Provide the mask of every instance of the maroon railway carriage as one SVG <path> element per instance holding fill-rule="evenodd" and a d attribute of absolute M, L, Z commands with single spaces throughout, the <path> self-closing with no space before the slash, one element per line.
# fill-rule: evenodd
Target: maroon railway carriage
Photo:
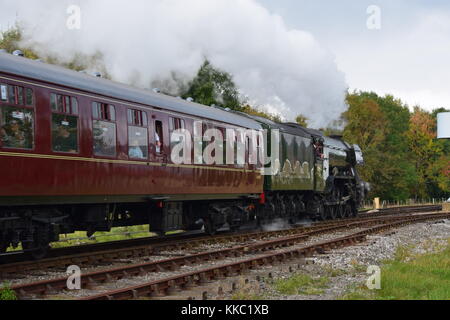
<path fill-rule="evenodd" d="M 228 223 L 232 226 L 254 218 L 251 210 L 263 191 L 263 178 L 255 165 L 177 165 L 171 162 L 170 132 L 183 127 L 193 133 L 193 121 L 203 121 L 203 128 L 262 129 L 257 122 L 239 115 L 145 90 L 141 90 L 96 77 L 16 56 L 0 53 L 0 252 L 11 245 L 16 246 L 21 242 L 23 247 L 38 256 L 44 254 L 49 243 L 58 239 L 58 235 L 84 229 L 90 234 L 96 231 L 109 231 L 112 227 L 145 224 L 149 223 L 152 231 L 161 232 L 180 229 L 189 230 L 205 227 L 213 233 L 218 226 Z"/>

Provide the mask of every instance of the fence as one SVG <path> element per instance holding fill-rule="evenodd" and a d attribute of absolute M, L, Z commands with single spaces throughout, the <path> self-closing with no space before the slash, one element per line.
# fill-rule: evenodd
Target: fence
<path fill-rule="evenodd" d="M 406 206 L 411 206 L 434 205 L 440 205 L 444 203 L 448 199 L 442 198 L 434 198 L 432 199 L 413 199 L 394 201 L 396 200 L 380 200 L 380 207 L 382 208 L 386 208 Z M 374 201 L 372 200 L 366 200 L 368 201 L 364 201 L 363 208 L 366 209 L 373 209 L 374 207 Z"/>

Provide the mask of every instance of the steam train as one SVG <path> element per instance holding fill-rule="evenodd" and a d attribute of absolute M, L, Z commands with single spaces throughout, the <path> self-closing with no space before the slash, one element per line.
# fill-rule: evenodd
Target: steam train
<path fill-rule="evenodd" d="M 59 235 L 86 230 L 89 236 L 98 231 L 110 231 L 112 227 L 149 224 L 151 231 L 162 235 L 171 230 L 201 230 L 214 234 L 221 226 L 236 230 L 247 224 L 263 225 L 282 218 L 293 223 L 306 216 L 315 219 L 333 219 L 355 216 L 365 192 L 365 183 L 358 177 L 357 166 L 363 164 L 362 153 L 358 146 L 348 144 L 338 137 L 326 137 L 321 132 L 304 128 L 292 123 L 276 123 L 266 119 L 203 105 L 151 91 L 138 89 L 101 78 L 5 53 L 0 53 L 0 253 L 22 244 L 23 249 L 36 258 L 44 258 L 51 242 L 58 241 Z M 244 162 L 240 164 L 209 164 L 200 161 L 184 164 L 174 163 L 170 156 L 174 144 L 171 138 L 173 131 L 183 129 L 193 133 L 214 128 L 220 130 L 262 130 L 279 132 L 279 156 L 275 161 L 273 174 L 263 176 L 260 171 L 269 165 L 259 162 L 251 163 L 246 136 L 236 136 L 236 143 L 243 148 Z M 204 141 L 193 141 L 192 150 L 198 142 L 204 147 Z M 194 124 L 199 121 L 203 124 L 200 128 Z"/>

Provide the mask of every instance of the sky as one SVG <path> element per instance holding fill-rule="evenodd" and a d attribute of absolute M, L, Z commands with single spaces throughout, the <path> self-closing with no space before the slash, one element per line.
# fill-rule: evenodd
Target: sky
<path fill-rule="evenodd" d="M 100 51 L 104 53 L 105 64 L 115 80 L 145 87 L 157 80 L 169 79 L 172 71 L 190 78 L 206 56 L 215 65 L 232 73 L 238 85 L 253 104 L 292 120 L 300 113 L 309 116 L 313 127 L 324 127 L 339 116 L 346 108 L 344 101 L 346 89 L 374 91 L 382 95 L 392 94 L 411 106 L 418 105 L 428 110 L 440 107 L 450 108 L 450 2 L 434 0 L 314 0 L 132 0 L 71 0 L 0 0 L 2 4 L 0 15 L 0 28 L 5 29 L 18 18 L 26 28 L 26 45 L 32 45 L 39 51 L 56 53 L 63 59 L 70 59 L 75 51 L 91 54 Z M 65 25 L 67 17 L 66 9 L 72 3 L 81 7 L 82 29 L 68 31 Z"/>
<path fill-rule="evenodd" d="M 339 69 L 345 73 L 350 90 L 370 90 L 382 94 L 392 94 L 406 102 L 411 107 L 418 104 L 428 110 L 440 107 L 450 108 L 450 2 L 431 0 L 343 0 L 337 1 L 329 0 L 259 0 L 270 11 L 282 16 L 290 27 L 303 29 L 312 33 L 320 43 L 333 52 Z M 367 19 L 371 16 L 366 11 L 371 4 L 380 7 L 381 28 L 369 30 L 367 26 Z"/>

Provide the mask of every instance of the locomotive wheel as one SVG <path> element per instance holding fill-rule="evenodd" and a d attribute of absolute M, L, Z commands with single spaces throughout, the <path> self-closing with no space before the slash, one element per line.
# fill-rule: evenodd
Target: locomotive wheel
<path fill-rule="evenodd" d="M 6 252 L 9 247 L 9 245 L 8 244 L 0 243 L 0 254 L 5 253 L 6 253 Z"/>
<path fill-rule="evenodd" d="M 356 205 L 352 204 L 351 207 L 351 212 L 352 212 L 351 216 L 355 218 L 358 216 L 358 212 L 359 213 Z"/>
<path fill-rule="evenodd" d="M 273 202 L 267 202 L 264 209 L 264 215 L 263 220 L 270 220 L 274 218 L 276 214 L 276 208 Z"/>
<path fill-rule="evenodd" d="M 328 211 L 324 205 L 323 204 L 319 204 L 318 207 L 318 218 L 320 221 L 324 221 L 327 220 L 328 216 Z"/>
<path fill-rule="evenodd" d="M 236 225 L 234 226 L 230 226 L 230 231 L 233 232 L 237 232 L 239 231 L 241 226 L 240 225 Z"/>
<path fill-rule="evenodd" d="M 344 207 L 344 214 L 345 218 L 349 218 L 352 217 L 353 213 L 352 215 L 352 209 L 350 204 L 346 204 Z"/>
<path fill-rule="evenodd" d="M 336 206 L 329 206 L 328 209 L 329 214 L 329 218 L 332 220 L 335 220 L 337 217 L 338 213 L 337 210 L 338 212 L 338 207 Z"/>
<path fill-rule="evenodd" d="M 285 217 L 287 214 L 287 207 L 284 200 L 287 199 L 281 196 L 277 196 L 275 199 L 275 217 Z"/>
<path fill-rule="evenodd" d="M 339 205 L 336 210 L 337 210 L 337 214 L 338 218 L 343 219 L 346 217 L 345 214 L 345 206 L 341 205 Z"/>
<path fill-rule="evenodd" d="M 216 234 L 217 233 L 217 229 L 215 225 L 213 223 L 211 219 L 205 219 L 204 227 L 207 234 L 212 236 Z"/>
<path fill-rule="evenodd" d="M 296 207 L 293 196 L 284 196 L 283 199 L 284 204 L 285 202 L 286 214 L 288 218 L 292 218 L 296 213 Z"/>

